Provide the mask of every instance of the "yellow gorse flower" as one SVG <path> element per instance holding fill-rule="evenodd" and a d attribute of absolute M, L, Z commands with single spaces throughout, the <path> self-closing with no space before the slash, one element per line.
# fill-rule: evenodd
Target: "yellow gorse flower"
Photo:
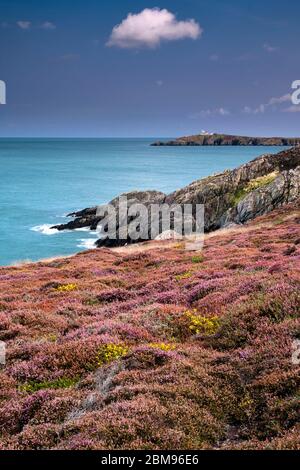
<path fill-rule="evenodd" d="M 57 291 L 62 292 L 68 292 L 73 291 L 77 289 L 77 285 L 75 284 L 67 284 L 63 285 L 59 285 L 56 289 Z"/>
<path fill-rule="evenodd" d="M 219 327 L 220 323 L 219 317 L 215 316 L 209 317 L 205 317 L 200 315 L 195 308 L 194 310 L 185 312 L 186 317 L 188 318 L 190 323 L 189 328 L 193 333 L 198 334 L 203 334 L 209 336 L 215 334 Z"/>
<path fill-rule="evenodd" d="M 148 346 L 152 348 L 159 349 L 163 351 L 170 351 L 175 349 L 175 345 L 172 345 L 168 344 L 161 342 L 163 343 L 150 343 Z"/>
<path fill-rule="evenodd" d="M 110 343 L 111 344 L 106 344 L 101 346 L 96 357 L 97 364 L 100 366 L 114 361 L 124 356 L 128 353 L 129 349 L 126 345 Z"/>
<path fill-rule="evenodd" d="M 190 272 L 185 272 L 185 273 L 175 276 L 175 279 L 178 281 L 191 278 L 192 277 L 192 273 Z"/>

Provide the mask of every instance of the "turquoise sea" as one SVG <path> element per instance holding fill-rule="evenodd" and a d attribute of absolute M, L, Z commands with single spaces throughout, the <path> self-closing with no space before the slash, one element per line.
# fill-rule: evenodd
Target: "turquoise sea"
<path fill-rule="evenodd" d="M 90 247 L 95 240 L 95 236 L 86 231 L 63 232 L 58 233 L 49 229 L 52 225 L 64 222 L 67 213 L 87 207 L 107 202 L 122 192 L 138 189 L 156 189 L 168 193 L 202 177 L 227 169 L 233 168 L 264 153 L 277 153 L 280 149 L 274 147 L 151 147 L 150 143 L 157 139 L 0 139 L 0 265 L 9 265 L 19 261 L 40 259 L 60 255 L 68 255 Z"/>

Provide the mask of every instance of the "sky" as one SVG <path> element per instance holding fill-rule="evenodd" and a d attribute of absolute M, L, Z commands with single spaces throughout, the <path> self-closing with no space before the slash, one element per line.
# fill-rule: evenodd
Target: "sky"
<path fill-rule="evenodd" d="M 300 79 L 300 3 L 293 0 L 140 0 L 18 0 L 0 0 L 0 79 L 6 83 L 6 104 L 0 106 L 0 137 L 173 137 L 198 133 L 202 131 L 261 136 L 300 136 L 300 107 L 292 104 L 290 95 L 292 82 Z"/>

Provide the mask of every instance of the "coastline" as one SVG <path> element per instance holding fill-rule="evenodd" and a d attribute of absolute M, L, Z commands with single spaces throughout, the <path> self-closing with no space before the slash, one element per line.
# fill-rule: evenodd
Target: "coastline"
<path fill-rule="evenodd" d="M 291 147 L 300 145 L 300 137 L 255 137 L 230 135 L 215 133 L 202 132 L 202 134 L 181 137 L 171 140 L 160 140 L 152 143 L 151 145 L 155 147 L 166 146 L 174 147 L 179 146 L 181 147 L 188 146 L 243 146 L 241 147 L 250 146 L 260 147 L 273 146 L 283 147 L 287 146 Z"/>
<path fill-rule="evenodd" d="M 55 234 L 46 238 L 41 229 L 66 222 L 64 216 L 68 213 L 93 204 L 108 202 L 122 191 L 129 191 L 135 188 L 145 190 L 153 188 L 168 194 L 187 185 L 196 178 L 200 179 L 241 165 L 259 156 L 261 149 L 253 147 L 242 147 L 215 148 L 211 147 L 170 149 L 150 147 L 151 139 L 115 140 L 105 141 L 101 140 L 93 141 L 89 140 L 72 142 L 72 139 L 56 141 L 52 141 L 48 144 L 34 139 L 29 142 L 10 142 L 5 147 L 0 145 L 0 160 L 7 174 L 16 174 L 15 193 L 11 193 L 9 177 L 1 181 L 0 198 L 3 204 L 3 215 L 1 227 L 0 265 L 7 265 L 28 259 L 33 261 L 59 255 L 66 255 L 75 253 L 83 248 L 84 239 L 95 238 L 86 234 L 78 236 L 76 231 L 62 236 Z M 44 173 L 35 172 L 33 181 L 29 169 L 37 163 L 36 158 L 37 154 L 43 163 Z M 32 181 L 30 191 L 24 191 L 23 179 Z M 278 153 L 278 147 L 263 148 L 266 153 Z M 54 164 L 61 151 L 62 157 L 58 166 Z M 17 162 L 23 162 L 22 172 L 18 170 Z M 4 159 L 7 151 L 11 154 L 12 158 Z M 86 163 L 84 170 L 80 163 L 83 159 Z M 43 187 L 43 193 L 39 194 L 39 187 Z M 40 226 L 40 231 L 32 230 Z M 17 230 L 18 236 L 12 235 Z"/>
<path fill-rule="evenodd" d="M 150 240 L 141 242 L 137 244 L 108 248 L 98 248 L 82 250 L 69 255 L 59 255 L 47 258 L 43 258 L 33 261 L 29 260 L 19 261 L 10 265 L 1 265 L 0 269 L 17 268 L 24 266 L 35 266 L 41 264 L 50 264 L 56 261 L 61 261 L 67 259 L 72 259 L 76 257 L 95 252 L 96 249 L 99 252 L 103 251 L 104 253 L 108 250 L 113 253 L 124 254 L 133 254 L 144 253 L 153 250 L 168 249 L 176 247 L 177 245 L 186 241 L 185 236 L 180 240 L 175 240 L 171 239 L 161 240 Z M 204 234 L 204 245 L 207 240 L 218 238 L 232 234 L 241 234 L 245 232 L 249 233 L 256 230 L 261 227 L 270 228 L 273 226 L 272 222 L 267 223 L 265 222 L 262 223 L 257 220 L 251 221 L 243 225 L 225 228 L 221 228 L 213 232 L 207 233 Z M 298 214 L 298 212 L 295 208 L 295 212 L 290 213 L 286 216 L 282 215 L 282 221 L 287 222 Z"/>
<path fill-rule="evenodd" d="M 95 242 L 97 247 L 118 247 L 148 241 L 152 236 L 153 206 L 157 211 L 157 218 L 155 222 L 158 227 L 156 238 L 163 236 L 163 227 L 167 224 L 174 234 L 176 222 L 180 224 L 179 233 L 186 235 L 182 217 L 187 207 L 191 210 L 190 221 L 195 230 L 198 222 L 202 224 L 204 232 L 208 233 L 234 225 L 243 225 L 247 222 L 254 219 L 296 199 L 299 195 L 300 163 L 300 147 L 295 147 L 275 154 L 264 154 L 232 170 L 228 170 L 194 181 L 186 186 L 169 194 L 156 190 L 136 191 L 120 194 L 108 203 L 111 215 L 106 217 L 107 205 L 89 207 L 68 215 L 72 219 L 66 223 L 52 226 L 51 229 L 59 231 L 85 229 L 94 230 L 100 226 L 99 237 Z M 146 215 L 144 226 L 141 231 L 142 236 L 133 238 L 129 234 L 128 229 L 130 222 L 129 211 L 136 215 L 133 219 L 133 225 L 139 211 L 141 205 Z M 105 237 L 106 233 L 109 229 L 109 225 L 114 226 L 114 237 Z M 203 208 L 202 220 L 196 221 L 196 215 L 199 208 Z M 163 214 L 162 207 L 168 208 L 168 219 L 162 220 Z M 182 216 L 172 214 L 171 207 L 178 207 Z M 122 226 L 127 223 L 126 234 L 124 238 Z M 123 217 L 123 203 L 127 214 Z"/>

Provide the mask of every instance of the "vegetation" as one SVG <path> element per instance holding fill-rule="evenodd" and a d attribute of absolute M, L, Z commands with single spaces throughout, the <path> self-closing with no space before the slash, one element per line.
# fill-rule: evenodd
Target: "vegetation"
<path fill-rule="evenodd" d="M 199 264 L 203 262 L 204 260 L 203 256 L 201 255 L 197 255 L 199 256 L 193 256 L 192 259 L 192 263 L 197 264 Z"/>
<path fill-rule="evenodd" d="M 239 188 L 235 193 L 233 197 L 232 202 L 233 205 L 237 205 L 246 195 L 257 189 L 267 186 L 273 182 L 277 177 L 279 173 L 277 172 L 273 172 L 261 177 L 259 177 L 248 182 L 246 186 L 242 188 Z"/>
<path fill-rule="evenodd" d="M 20 386 L 18 390 L 29 393 L 33 393 L 44 389 L 53 389 L 68 388 L 74 386 L 79 381 L 78 377 L 74 378 L 62 377 L 52 381 L 44 381 L 40 382 L 32 380 Z"/>
<path fill-rule="evenodd" d="M 128 353 L 128 347 L 124 345 L 110 343 L 112 344 L 104 344 L 99 350 L 97 354 L 97 362 L 98 366 L 102 366 L 103 364 L 107 364 L 124 356 Z"/>
<path fill-rule="evenodd" d="M 172 241 L 153 243 L 152 250 L 121 252 L 105 249 L 82 253 L 70 258 L 15 267 L 0 268 L 0 340 L 5 342 L 7 349 L 7 364 L 0 367 L 0 449 L 295 449 L 300 449 L 299 408 L 300 367 L 292 358 L 294 343 L 300 339 L 300 268 L 299 203 L 278 210 L 251 223 L 245 229 L 216 234 L 206 238 L 203 254 L 192 256 Z"/>
<path fill-rule="evenodd" d="M 206 317 L 199 315 L 196 309 L 192 311 L 186 311 L 185 314 L 187 316 L 190 323 L 189 328 L 193 333 L 199 334 L 212 335 L 216 333 L 220 325 L 220 321 L 219 317 L 215 316 Z"/>
<path fill-rule="evenodd" d="M 77 289 L 77 286 L 78 285 L 70 283 L 72 284 L 66 284 L 58 285 L 56 288 L 57 291 L 62 292 L 68 292 L 73 291 Z"/>

